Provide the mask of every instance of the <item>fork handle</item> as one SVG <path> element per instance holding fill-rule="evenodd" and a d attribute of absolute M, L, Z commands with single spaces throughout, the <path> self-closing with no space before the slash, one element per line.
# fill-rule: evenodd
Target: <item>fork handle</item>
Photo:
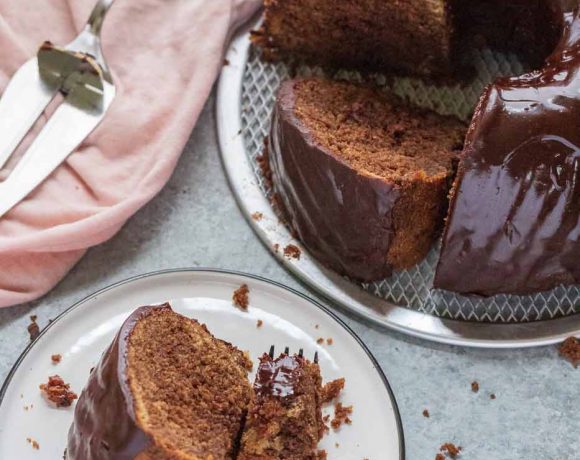
<path fill-rule="evenodd" d="M 101 31 L 102 25 L 105 17 L 114 0 L 98 0 L 95 6 L 92 11 L 87 23 L 87 26 L 94 35 L 99 36 Z"/>

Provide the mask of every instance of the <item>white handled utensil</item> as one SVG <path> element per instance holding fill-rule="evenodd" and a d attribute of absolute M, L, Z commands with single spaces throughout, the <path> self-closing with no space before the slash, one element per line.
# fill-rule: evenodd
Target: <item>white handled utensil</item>
<path fill-rule="evenodd" d="M 115 95 L 116 91 L 109 71 L 101 51 L 100 38 L 101 27 L 106 14 L 114 0 L 98 0 L 83 31 L 68 45 L 62 48 L 55 46 L 48 42 L 42 45 L 37 55 L 22 66 L 14 75 L 0 99 L 0 170 L 52 99 L 60 92 L 66 97 L 51 117 L 17 164 L 6 180 L 0 183 L 0 217 L 22 200 L 54 171 L 94 129 L 103 118 Z"/>

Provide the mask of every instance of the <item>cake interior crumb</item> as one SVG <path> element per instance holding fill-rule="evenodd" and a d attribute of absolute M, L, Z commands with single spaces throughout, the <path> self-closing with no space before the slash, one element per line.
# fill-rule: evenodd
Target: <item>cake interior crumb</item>
<path fill-rule="evenodd" d="M 67 407 L 71 406 L 74 400 L 78 398 L 77 394 L 70 390 L 70 385 L 64 382 L 64 380 L 58 375 L 48 377 L 48 383 L 39 385 L 39 388 L 47 400 L 53 403 L 58 407 Z"/>
<path fill-rule="evenodd" d="M 261 221 L 263 218 L 263 213 L 259 212 L 255 212 L 251 214 L 252 219 L 255 221 Z"/>
<path fill-rule="evenodd" d="M 559 348 L 559 352 L 560 356 L 567 360 L 576 368 L 577 368 L 580 363 L 580 339 L 573 337 L 569 337 L 561 344 Z"/>
<path fill-rule="evenodd" d="M 39 326 L 36 321 L 37 319 L 37 315 L 31 315 L 30 318 L 30 323 L 27 327 L 27 328 L 31 342 L 35 340 L 40 334 L 40 330 Z"/>
<path fill-rule="evenodd" d="M 334 380 L 327 383 L 322 387 L 320 396 L 322 404 L 328 403 L 335 399 L 339 396 L 345 385 L 345 378 L 340 378 Z"/>
<path fill-rule="evenodd" d="M 247 284 L 242 284 L 239 288 L 235 290 L 232 297 L 234 304 L 244 311 L 247 310 L 249 303 L 249 289 Z"/>
<path fill-rule="evenodd" d="M 301 250 L 296 245 L 292 244 L 288 244 L 283 250 L 284 256 L 290 259 L 294 259 L 299 260 L 301 255 Z"/>
<path fill-rule="evenodd" d="M 31 445 L 33 449 L 38 450 L 39 450 L 39 446 L 40 447 L 38 442 L 32 438 L 28 437 L 27 439 L 26 437 L 27 442 Z"/>
<path fill-rule="evenodd" d="M 350 425 L 353 421 L 349 418 L 353 411 L 353 406 L 344 406 L 339 402 L 335 404 L 334 411 L 334 417 L 331 421 L 331 427 L 335 430 L 339 429 L 343 425 L 341 424 L 346 424 Z"/>
<path fill-rule="evenodd" d="M 51 360 L 53 364 L 57 364 L 61 362 L 62 358 L 62 355 L 60 354 L 54 354 L 52 355 L 51 356 Z"/>
<path fill-rule="evenodd" d="M 448 442 L 441 445 L 440 450 L 440 452 L 446 453 L 449 457 L 453 459 L 457 458 L 460 454 L 462 450 L 463 450 L 461 446 L 456 446 L 455 444 L 451 443 Z"/>

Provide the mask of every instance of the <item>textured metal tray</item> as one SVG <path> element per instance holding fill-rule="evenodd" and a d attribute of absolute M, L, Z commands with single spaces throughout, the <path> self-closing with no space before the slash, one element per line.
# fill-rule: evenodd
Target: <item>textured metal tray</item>
<path fill-rule="evenodd" d="M 225 66 L 220 80 L 217 104 L 218 131 L 223 162 L 235 195 L 256 232 L 284 264 L 305 282 L 342 307 L 376 323 L 414 335 L 449 343 L 490 347 L 532 346 L 556 342 L 580 329 L 580 290 L 577 286 L 563 287 L 530 296 L 497 296 L 490 298 L 468 297 L 432 289 L 431 285 L 439 249 L 436 245 L 423 262 L 408 270 L 397 272 L 390 278 L 373 283 L 357 284 L 322 267 L 304 251 L 300 260 L 284 258 L 281 248 L 290 243 L 298 245 L 270 207 L 268 193 L 256 158 L 262 153 L 264 136 L 268 133 L 275 93 L 280 81 L 288 77 L 289 71 L 285 65 L 267 63 L 260 59 L 260 52 L 250 45 L 248 27 L 235 38 L 227 54 L 229 64 Z M 375 75 L 375 81 L 418 105 L 467 120 L 484 86 L 498 74 L 523 72 L 522 66 L 514 57 L 483 51 L 470 56 L 478 75 L 469 85 L 440 86 L 428 85 L 412 78 L 397 78 L 393 80 Z M 292 71 L 302 75 L 323 72 L 319 69 L 299 67 Z M 340 76 L 356 80 L 361 76 L 352 72 L 340 72 Z M 251 218 L 252 213 L 261 213 L 262 219 Z"/>

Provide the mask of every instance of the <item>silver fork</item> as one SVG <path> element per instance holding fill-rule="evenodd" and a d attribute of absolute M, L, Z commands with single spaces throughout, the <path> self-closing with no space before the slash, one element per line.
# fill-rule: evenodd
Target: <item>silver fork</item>
<path fill-rule="evenodd" d="M 114 0 L 98 0 L 84 29 L 72 42 L 62 48 L 44 45 L 36 56 L 25 63 L 13 76 L 0 100 L 0 170 L 4 166 L 21 141 L 59 91 L 65 95 L 65 99 L 50 118 L 5 181 L 0 183 L 0 217 L 23 199 L 56 169 L 93 130 L 103 118 L 116 93 L 112 78 L 102 53 L 99 34 L 105 17 Z"/>

